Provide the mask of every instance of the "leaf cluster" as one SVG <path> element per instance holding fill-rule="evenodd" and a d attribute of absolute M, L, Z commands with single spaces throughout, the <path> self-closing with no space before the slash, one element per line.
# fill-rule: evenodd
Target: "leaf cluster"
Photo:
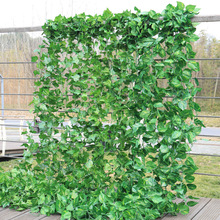
<path fill-rule="evenodd" d="M 203 125 L 195 115 L 200 109 L 193 99 L 199 89 L 192 83 L 192 72 L 199 70 L 197 62 L 188 60 L 195 57 L 190 42 L 197 40 L 191 18 L 198 12 L 194 5 L 185 6 L 179 2 L 176 6 L 168 5 L 162 14 L 153 11 L 143 12 L 137 9 L 135 13 L 128 11 L 116 14 L 106 9 L 102 15 L 93 16 L 82 14 L 67 18 L 60 15 L 53 20 L 49 20 L 43 27 L 45 39 L 44 44 L 40 46 L 39 56 L 31 59 L 38 62 L 38 69 L 33 73 L 41 79 L 35 83 L 37 89 L 33 101 L 35 114 L 40 120 L 40 143 L 36 143 L 32 134 L 28 136 L 27 150 L 24 154 L 25 161 L 10 172 L 0 174 L 0 205 L 23 209 L 32 207 L 32 211 L 44 214 L 60 213 L 64 219 L 155 219 L 166 213 L 174 214 L 178 212 L 186 214 L 191 203 L 186 204 L 186 191 L 195 189 L 193 174 L 197 168 L 191 158 L 186 156 L 191 144 Z M 177 204 L 172 201 L 176 198 L 185 199 L 183 203 Z M 159 82 L 162 78 L 168 83 L 163 87 Z M 35 153 L 36 163 L 33 162 Z M 67 118 L 70 124 L 66 124 Z"/>

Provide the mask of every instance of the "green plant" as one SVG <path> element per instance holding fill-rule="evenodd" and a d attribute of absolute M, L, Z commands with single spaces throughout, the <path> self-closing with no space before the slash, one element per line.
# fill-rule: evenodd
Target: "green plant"
<path fill-rule="evenodd" d="M 38 60 L 38 70 L 34 71 L 35 75 L 40 77 L 39 81 L 34 83 L 37 87 L 33 101 L 35 115 L 40 118 L 40 143 L 36 143 L 31 135 L 28 136 L 28 150 L 24 153 L 25 161 L 10 172 L 1 174 L 0 205 L 23 209 L 31 206 L 33 211 L 39 211 L 43 214 L 61 213 L 63 219 L 155 219 L 164 213 L 179 213 L 186 214 L 189 210 L 185 195 L 187 191 L 195 189 L 193 173 L 197 168 L 192 158 L 186 156 L 186 152 L 204 124 L 194 116 L 194 111 L 199 111 L 200 107 L 193 100 L 193 96 L 200 90 L 191 83 L 192 71 L 199 71 L 198 63 L 188 60 L 195 55 L 189 42 L 199 39 L 194 33 L 195 29 L 190 19 L 199 11 L 193 5 L 186 6 L 178 1 L 177 7 L 170 5 L 160 14 L 154 11 L 140 12 L 136 7 L 136 14 L 128 11 L 113 15 L 108 9 L 101 15 L 89 16 L 82 14 L 69 18 L 59 16 L 53 21 L 49 21 L 43 26 L 44 34 L 46 39 L 38 52 L 40 57 L 32 57 L 33 62 Z M 159 86 L 158 79 L 167 79 L 168 85 L 165 89 Z M 112 123 L 103 125 L 110 112 Z M 172 202 L 177 197 L 186 201 L 179 204 Z M 66 126 L 63 121 L 68 118 L 72 125 Z M 33 165 L 33 153 L 36 153 L 36 165 Z M 59 124 L 61 129 L 60 139 L 54 136 L 59 133 Z M 165 100 L 166 95 L 173 97 L 172 101 Z M 104 156 L 112 156 L 112 160 L 107 160 Z M 159 62 L 156 58 L 163 58 Z"/>

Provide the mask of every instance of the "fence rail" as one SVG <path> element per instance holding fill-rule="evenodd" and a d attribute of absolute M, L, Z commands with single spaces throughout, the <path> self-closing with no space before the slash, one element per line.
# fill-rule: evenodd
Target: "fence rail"
<path fill-rule="evenodd" d="M 20 94 L 22 93 L 0 93 L 0 95 L 4 95 L 9 96 L 11 95 L 16 96 L 34 96 L 34 94 L 28 93 Z M 202 96 L 196 96 L 192 98 L 197 99 L 220 99 L 220 97 L 216 97 Z M 63 96 L 65 96 L 72 97 L 76 95 L 68 94 Z M 171 96 L 167 96 L 164 98 L 174 98 Z"/>
<path fill-rule="evenodd" d="M 14 62 L 0 62 L 1 65 L 7 64 L 5 65 L 12 64 L 36 64 L 36 62 L 26 61 L 18 61 Z"/>
<path fill-rule="evenodd" d="M 36 62 L 26 61 L 17 61 L 15 62 L 0 62 L 0 65 L 17 64 L 36 64 Z M 188 59 L 191 60 L 206 61 L 212 61 L 210 60 L 219 61 L 220 59 L 220 58 L 192 58 Z M 156 58 L 155 61 L 162 61 L 166 59 L 160 58 Z"/>
<path fill-rule="evenodd" d="M 41 79 L 39 77 L 33 78 L 35 77 L 5 77 L 2 79 L 7 80 L 36 80 Z M 219 80 L 220 78 L 220 77 L 194 77 L 191 79 L 204 79 L 204 80 L 208 79 L 213 80 L 211 79 L 215 80 Z M 163 79 L 162 77 L 161 79 Z"/>
<path fill-rule="evenodd" d="M 6 28 L 2 28 L 0 29 L 0 33 L 4 33 L 21 32 L 40 32 L 42 31 L 42 27 L 40 26 L 37 26 L 33 27 L 20 27 Z M 207 16 L 195 16 L 191 19 L 193 23 L 194 22 L 200 22 L 198 23 L 207 22 L 219 22 L 220 20 L 220 15 L 207 15 L 209 16 L 205 15 Z M 159 18 L 162 19 L 164 18 Z"/>
<path fill-rule="evenodd" d="M 37 26 L 33 27 L 20 27 L 6 28 L 2 28 L 0 29 L 0 33 L 5 33 L 20 32 L 37 32 L 42 31 L 42 27 L 40 26 Z"/>

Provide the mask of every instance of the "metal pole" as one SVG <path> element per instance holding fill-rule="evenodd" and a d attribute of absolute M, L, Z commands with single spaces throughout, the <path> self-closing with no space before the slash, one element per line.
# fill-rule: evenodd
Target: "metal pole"
<path fill-rule="evenodd" d="M 2 102 L 2 119 L 4 116 L 4 107 L 5 109 L 4 100 L 4 80 L 2 75 L 0 73 L 1 83 L 1 88 Z"/>
<path fill-rule="evenodd" d="M 1 104 L 2 110 L 1 108 L 2 113 L 2 117 L 1 117 L 3 124 L 4 124 L 4 119 L 3 121 L 4 117 L 4 84 L 3 77 L 0 73 L 1 83 Z M 2 154 L 0 155 L 4 156 L 5 154 L 6 144 L 7 143 L 3 140 L 6 139 L 6 132 L 5 127 L 4 125 L 0 127 L 2 127 L 2 129 L 0 129 L 0 132 L 2 132 L 4 133 L 0 135 L 2 138 Z"/>
<path fill-rule="evenodd" d="M 218 82 L 220 67 L 218 70 L 217 76 L 216 79 L 217 77 L 215 85 L 214 92 L 213 96 L 216 97 L 217 90 L 218 86 Z M 215 99 L 214 98 L 212 104 L 214 107 L 215 101 Z"/>
<path fill-rule="evenodd" d="M 1 100 L 2 114 L 2 119 L 4 116 L 4 82 L 3 77 L 0 73 L 1 83 Z"/>

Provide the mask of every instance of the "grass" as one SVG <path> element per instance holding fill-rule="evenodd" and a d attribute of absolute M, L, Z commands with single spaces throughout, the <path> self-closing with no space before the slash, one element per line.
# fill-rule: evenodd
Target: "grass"
<path fill-rule="evenodd" d="M 15 167 L 15 166 L 19 164 L 19 161 L 21 161 L 21 159 L 15 159 L 8 161 L 0 162 L 0 168 L 1 168 L 5 171 L 9 171 Z"/>
<path fill-rule="evenodd" d="M 220 118 L 214 118 L 200 117 L 199 119 L 203 121 L 204 125 L 207 127 L 220 127 Z M 199 113 L 198 114 L 198 115 L 211 116 L 220 116 L 220 111 L 218 110 L 214 111 L 203 111 Z"/>
<path fill-rule="evenodd" d="M 193 191 L 191 191 L 187 194 L 194 196 L 212 198 L 216 198 L 220 199 L 220 177 L 214 176 L 195 175 L 195 183 L 198 187 Z M 219 171 L 220 163 L 220 157 L 202 156 L 191 156 L 194 160 L 196 164 L 199 169 L 195 172 L 197 173 L 218 174 L 220 175 L 220 169 Z"/>
<path fill-rule="evenodd" d="M 214 176 L 195 175 L 195 182 L 194 182 L 197 186 L 197 187 L 194 191 L 189 191 L 187 195 L 190 195 L 198 197 L 216 198 L 220 199 L 220 177 Z M 218 174 L 220 175 L 220 169 L 219 171 L 220 163 L 220 157 L 200 156 L 192 156 L 195 162 L 199 169 L 195 172 L 199 173 L 203 173 Z M 17 159 L 15 160 L 11 160 L 6 162 L 2 162 L 1 161 L 0 166 L 4 171 L 8 171 L 10 170 L 21 161 L 21 159 Z"/>

